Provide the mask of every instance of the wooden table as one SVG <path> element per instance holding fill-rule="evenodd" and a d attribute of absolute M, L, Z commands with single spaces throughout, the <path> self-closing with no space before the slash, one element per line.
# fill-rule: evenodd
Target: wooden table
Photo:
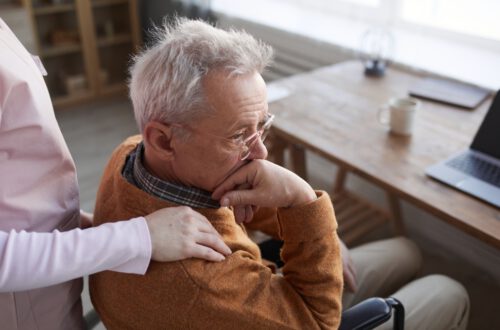
<path fill-rule="evenodd" d="M 289 95 L 270 104 L 270 112 L 277 115 L 273 125 L 274 155 L 279 163 L 283 161 L 282 150 L 289 147 L 295 171 L 301 175 L 306 176 L 304 149 L 312 151 L 340 166 L 333 192 L 336 214 L 345 213 L 341 218 L 352 218 L 355 222 L 339 221 L 340 232 L 345 231 L 349 239 L 355 239 L 386 219 L 394 220 L 396 232 L 403 233 L 399 200 L 403 199 L 479 239 L 500 249 L 500 210 L 481 201 L 427 177 L 424 173 L 426 167 L 468 146 L 479 126 L 491 102 L 491 97 L 472 112 L 424 100 L 417 115 L 413 134 L 410 138 L 391 134 L 386 127 L 378 123 L 376 116 L 378 110 L 390 97 L 407 95 L 408 88 L 422 77 L 391 68 L 382 79 L 364 77 L 361 64 L 353 61 L 338 64 L 271 83 L 277 87 L 283 87 L 289 90 Z M 349 171 L 377 185 L 386 191 L 390 210 L 384 211 L 345 191 L 344 180 Z M 369 218 L 378 218 L 370 222 Z"/>

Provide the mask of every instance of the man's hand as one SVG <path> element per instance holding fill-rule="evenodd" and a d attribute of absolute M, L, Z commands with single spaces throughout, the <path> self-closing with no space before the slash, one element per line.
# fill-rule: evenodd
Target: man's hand
<path fill-rule="evenodd" d="M 152 246 L 152 259 L 157 261 L 164 262 L 174 261 L 194 257 L 205 259 L 211 261 L 221 261 L 225 259 L 224 255 L 231 255 L 231 250 L 222 240 L 218 233 L 204 216 L 188 207 L 184 206 L 167 208 L 155 212 L 145 217 L 150 231 Z"/>
<path fill-rule="evenodd" d="M 259 207 L 252 205 L 236 205 L 238 206 L 234 206 L 234 211 L 235 219 L 238 223 L 242 223 L 242 222 L 246 223 L 251 221 L 252 220 L 254 215 L 257 211 Z"/>
<path fill-rule="evenodd" d="M 262 160 L 253 160 L 239 169 L 218 186 L 212 194 L 212 198 L 220 201 L 221 206 L 244 206 L 251 205 L 263 207 L 290 207 L 306 203 L 316 199 L 316 195 L 313 189 L 301 178 L 292 172 L 268 161 Z"/>
<path fill-rule="evenodd" d="M 234 210 L 235 220 L 239 223 L 243 222 L 245 223 L 250 222 L 253 218 L 254 214 L 258 211 L 258 206 L 252 205 L 236 205 L 235 207 L 234 205 Z M 249 185 L 245 183 L 236 187 L 235 186 L 235 190 L 242 190 L 251 189 L 250 185 Z"/>
<path fill-rule="evenodd" d="M 341 254 L 343 265 L 343 276 L 345 285 L 347 290 L 354 293 L 357 289 L 355 268 L 349 253 L 348 249 L 342 240 L 339 240 L 341 249 Z"/>

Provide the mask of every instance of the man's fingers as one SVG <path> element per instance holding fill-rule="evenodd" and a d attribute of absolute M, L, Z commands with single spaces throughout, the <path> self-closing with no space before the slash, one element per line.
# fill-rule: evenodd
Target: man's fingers
<path fill-rule="evenodd" d="M 235 205 L 234 207 L 233 214 L 234 212 L 236 222 L 241 223 L 246 223 L 250 222 L 253 218 L 254 215 L 257 208 L 257 207 L 250 205 Z"/>
<path fill-rule="evenodd" d="M 234 206 L 234 208 L 233 212 L 237 223 L 241 223 L 245 221 L 245 206 L 243 205 L 236 205 L 238 206 Z"/>
<path fill-rule="evenodd" d="M 234 190 L 224 194 L 221 199 L 220 202 L 222 206 L 242 206 L 258 204 L 259 200 L 261 199 L 259 195 L 260 195 L 258 191 L 254 190 Z"/>
<path fill-rule="evenodd" d="M 227 192 L 234 189 L 238 184 L 242 184 L 235 181 L 234 182 L 233 177 L 231 177 L 227 179 L 220 185 L 214 190 L 211 197 L 216 200 L 218 200 Z"/>
<path fill-rule="evenodd" d="M 251 205 L 251 216 L 247 222 L 248 222 L 252 221 L 254 216 L 257 212 L 259 209 L 259 207 L 255 205 Z"/>
<path fill-rule="evenodd" d="M 251 205 L 246 205 L 245 208 L 245 218 L 244 222 L 246 223 L 250 222 L 253 218 L 253 209 Z"/>
<path fill-rule="evenodd" d="M 227 192 L 233 189 L 238 186 L 248 184 L 248 186 L 251 186 L 250 181 L 251 179 L 250 170 L 251 163 L 242 167 L 232 174 L 222 183 L 216 188 L 212 194 L 212 198 L 218 200 Z"/>

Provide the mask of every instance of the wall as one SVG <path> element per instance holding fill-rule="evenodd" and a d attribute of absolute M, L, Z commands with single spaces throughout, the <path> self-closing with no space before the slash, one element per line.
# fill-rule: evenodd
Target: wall
<path fill-rule="evenodd" d="M 252 34 L 252 35 L 273 46 L 275 53 L 275 60 L 269 71 L 265 73 L 264 77 L 268 81 L 285 77 L 294 74 L 311 70 L 315 68 L 330 64 L 341 62 L 353 58 L 354 56 L 353 52 L 334 45 L 322 43 L 305 37 L 274 29 L 270 27 L 230 17 L 223 15 L 219 15 L 217 25 L 224 28 L 231 27 L 241 28 Z"/>

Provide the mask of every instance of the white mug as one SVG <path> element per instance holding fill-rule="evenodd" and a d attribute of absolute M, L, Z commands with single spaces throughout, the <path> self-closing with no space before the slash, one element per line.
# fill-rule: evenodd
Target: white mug
<path fill-rule="evenodd" d="M 388 103 L 380 108 L 377 115 L 379 122 L 390 127 L 390 131 L 397 134 L 408 136 L 412 134 L 416 112 L 420 105 L 420 101 L 410 97 L 394 97 L 389 100 Z"/>

